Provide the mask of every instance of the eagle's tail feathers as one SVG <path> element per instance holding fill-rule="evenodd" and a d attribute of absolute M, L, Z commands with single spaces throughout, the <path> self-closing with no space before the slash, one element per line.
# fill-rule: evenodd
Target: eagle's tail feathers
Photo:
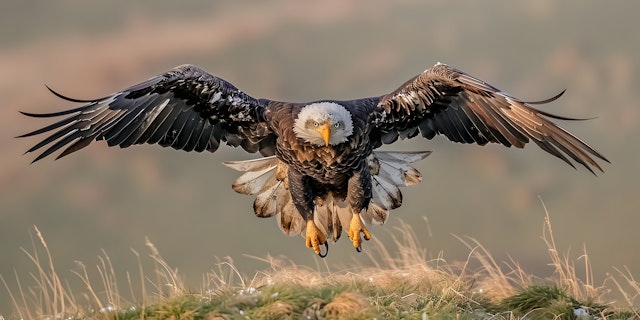
<path fill-rule="evenodd" d="M 374 224 L 375 225 L 381 225 L 385 223 L 388 217 L 389 211 L 390 209 L 383 208 L 383 207 L 372 201 L 366 211 L 363 211 L 360 216 L 364 223 L 368 225 Z"/>
<path fill-rule="evenodd" d="M 279 177 L 279 172 L 286 172 L 286 165 L 272 156 L 253 160 L 224 162 L 227 166 L 235 170 L 245 172 L 233 183 L 233 189 L 241 194 L 256 195 L 254 210 L 256 215 L 260 217 L 267 217 L 276 216 L 278 226 L 286 234 L 292 236 L 305 232 L 306 223 L 293 204 L 290 193 L 288 189 L 286 177 Z M 397 208 L 402 204 L 402 194 L 399 187 L 406 187 L 421 182 L 423 176 L 410 164 L 428 157 L 430 152 L 414 152 L 374 151 L 367 160 L 372 178 L 372 197 L 368 209 L 360 213 L 362 220 L 367 224 L 383 224 L 388 218 L 389 210 Z M 326 198 L 316 202 L 314 221 L 329 241 L 337 242 L 343 230 L 347 231 L 353 214 L 345 199 L 340 199 L 329 193 Z"/>
<path fill-rule="evenodd" d="M 348 226 L 352 215 L 347 203 L 345 200 L 336 199 L 331 193 L 320 203 L 316 203 L 316 206 L 314 216 L 314 221 L 320 230 L 324 233 L 328 240 L 335 242 L 338 240 L 345 226 Z"/>
<path fill-rule="evenodd" d="M 255 184 L 256 185 L 260 182 L 255 182 L 255 181 L 262 180 L 267 180 L 260 188 L 255 188 L 258 190 L 254 204 L 254 211 L 257 217 L 270 217 L 275 215 L 289 199 L 285 197 L 287 193 L 282 186 L 283 182 L 276 179 L 274 174 L 270 174 L 267 179 L 261 178 L 254 180 Z M 256 195 L 256 192 L 252 193 Z M 236 190 L 234 185 L 234 190 Z"/>
<path fill-rule="evenodd" d="M 306 228 L 306 223 L 295 207 L 295 206 L 291 200 L 290 194 L 285 190 L 284 195 L 279 199 L 279 203 L 280 207 L 276 215 L 277 223 L 279 227 L 286 235 L 293 236 L 303 233 Z"/>
<path fill-rule="evenodd" d="M 286 172 L 285 168 L 278 168 L 278 166 L 286 166 L 280 162 L 273 156 L 255 159 L 242 161 L 232 161 L 224 162 L 225 165 L 235 170 L 244 172 L 232 185 L 233 189 L 241 194 L 256 195 L 254 203 L 254 211 L 257 217 L 269 217 L 276 216 L 277 223 L 280 229 L 286 234 L 292 236 L 299 234 L 305 230 L 306 224 L 304 220 L 298 212 L 293 203 L 287 185 L 287 181 L 278 177 L 278 171 Z"/>

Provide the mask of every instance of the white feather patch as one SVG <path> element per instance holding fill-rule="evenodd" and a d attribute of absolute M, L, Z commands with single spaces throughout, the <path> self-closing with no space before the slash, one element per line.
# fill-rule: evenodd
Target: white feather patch
<path fill-rule="evenodd" d="M 264 158 L 245 161 L 236 161 L 224 162 L 225 165 L 235 170 L 245 172 L 233 183 L 232 188 L 237 192 L 242 194 L 251 195 L 257 194 L 263 187 L 266 184 L 270 177 L 274 177 L 273 173 L 277 165 L 277 159 L 273 156 Z M 275 181 L 275 179 L 271 183 L 272 185 Z"/>
<path fill-rule="evenodd" d="M 398 186 L 411 186 L 422 181 L 422 176 L 419 171 L 412 167 L 410 164 L 424 159 L 431 153 L 430 151 L 408 152 L 384 151 L 375 151 L 368 157 L 370 171 L 372 175 L 377 175 L 387 180 L 391 180 L 391 182 Z"/>
<path fill-rule="evenodd" d="M 377 150 L 373 151 L 373 155 L 378 159 L 386 162 L 393 163 L 393 162 L 403 164 L 415 163 L 416 162 L 424 159 L 431 154 L 431 151 L 413 151 L 409 152 L 391 151 L 381 151 Z"/>
<path fill-rule="evenodd" d="M 274 176 L 271 171 L 275 170 L 275 167 L 253 172 L 249 171 L 242 175 L 233 183 L 232 187 L 236 192 L 247 195 L 252 195 L 256 194 L 263 189 L 263 187 L 271 177 L 275 177 Z"/>
<path fill-rule="evenodd" d="M 400 190 L 398 186 L 380 176 L 372 176 L 372 202 L 377 204 L 381 207 L 385 209 L 394 209 L 400 206 L 402 202 L 402 195 Z"/>
<path fill-rule="evenodd" d="M 419 171 L 412 167 L 410 164 L 425 158 L 431 153 L 430 151 L 416 152 L 374 151 L 368 158 L 370 173 L 372 176 L 372 198 L 367 212 L 360 215 L 365 223 L 383 224 L 386 220 L 390 210 L 397 208 L 402 204 L 402 195 L 399 187 L 411 186 L 422 181 L 422 176 Z"/>
<path fill-rule="evenodd" d="M 224 165 L 237 171 L 245 172 L 248 171 L 254 172 L 255 171 L 259 171 L 271 167 L 275 168 L 277 165 L 277 160 L 275 156 L 266 157 L 255 159 L 239 161 L 229 161 L 223 162 Z"/>

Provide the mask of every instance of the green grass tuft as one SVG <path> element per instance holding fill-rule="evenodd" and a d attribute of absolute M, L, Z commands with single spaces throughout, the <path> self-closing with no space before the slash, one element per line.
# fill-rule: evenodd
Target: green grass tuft
<path fill-rule="evenodd" d="M 567 290 L 560 288 L 553 283 L 548 285 L 533 285 L 524 289 L 519 293 L 503 300 L 504 308 L 513 310 L 518 315 L 522 316 L 527 315 L 532 319 L 576 319 L 574 310 L 581 310 L 591 315 L 605 315 L 610 316 L 613 314 L 607 314 L 607 306 L 589 301 L 579 301 L 567 294 Z"/>

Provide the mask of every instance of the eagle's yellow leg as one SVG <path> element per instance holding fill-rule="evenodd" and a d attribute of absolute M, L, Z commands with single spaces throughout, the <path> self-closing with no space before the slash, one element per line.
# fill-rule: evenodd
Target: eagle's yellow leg
<path fill-rule="evenodd" d="M 326 236 L 319 229 L 316 225 L 313 220 L 307 221 L 306 234 L 306 246 L 313 249 L 316 254 L 323 256 L 320 249 L 320 245 L 326 244 Z"/>
<path fill-rule="evenodd" d="M 362 238 L 360 237 L 360 233 L 364 234 L 363 235 L 365 240 L 369 240 L 371 238 L 371 234 L 364 225 L 360 217 L 359 213 L 354 213 L 350 222 L 348 236 L 352 241 L 355 248 L 359 251 L 361 250 Z"/>

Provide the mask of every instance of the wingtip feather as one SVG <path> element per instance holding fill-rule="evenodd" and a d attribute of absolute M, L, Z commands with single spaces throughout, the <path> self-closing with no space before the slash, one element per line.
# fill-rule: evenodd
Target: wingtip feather
<path fill-rule="evenodd" d="M 72 98 L 64 95 L 54 90 L 46 84 L 44 84 L 47 89 L 53 94 L 58 97 L 64 100 L 66 100 L 72 102 L 83 103 L 87 103 L 94 102 L 102 99 L 93 99 L 89 100 Z"/>
<path fill-rule="evenodd" d="M 558 99 L 563 95 L 566 93 L 567 89 L 563 89 L 561 92 L 550 98 L 538 101 L 523 101 L 524 103 L 534 105 L 546 104 L 554 101 Z"/>

